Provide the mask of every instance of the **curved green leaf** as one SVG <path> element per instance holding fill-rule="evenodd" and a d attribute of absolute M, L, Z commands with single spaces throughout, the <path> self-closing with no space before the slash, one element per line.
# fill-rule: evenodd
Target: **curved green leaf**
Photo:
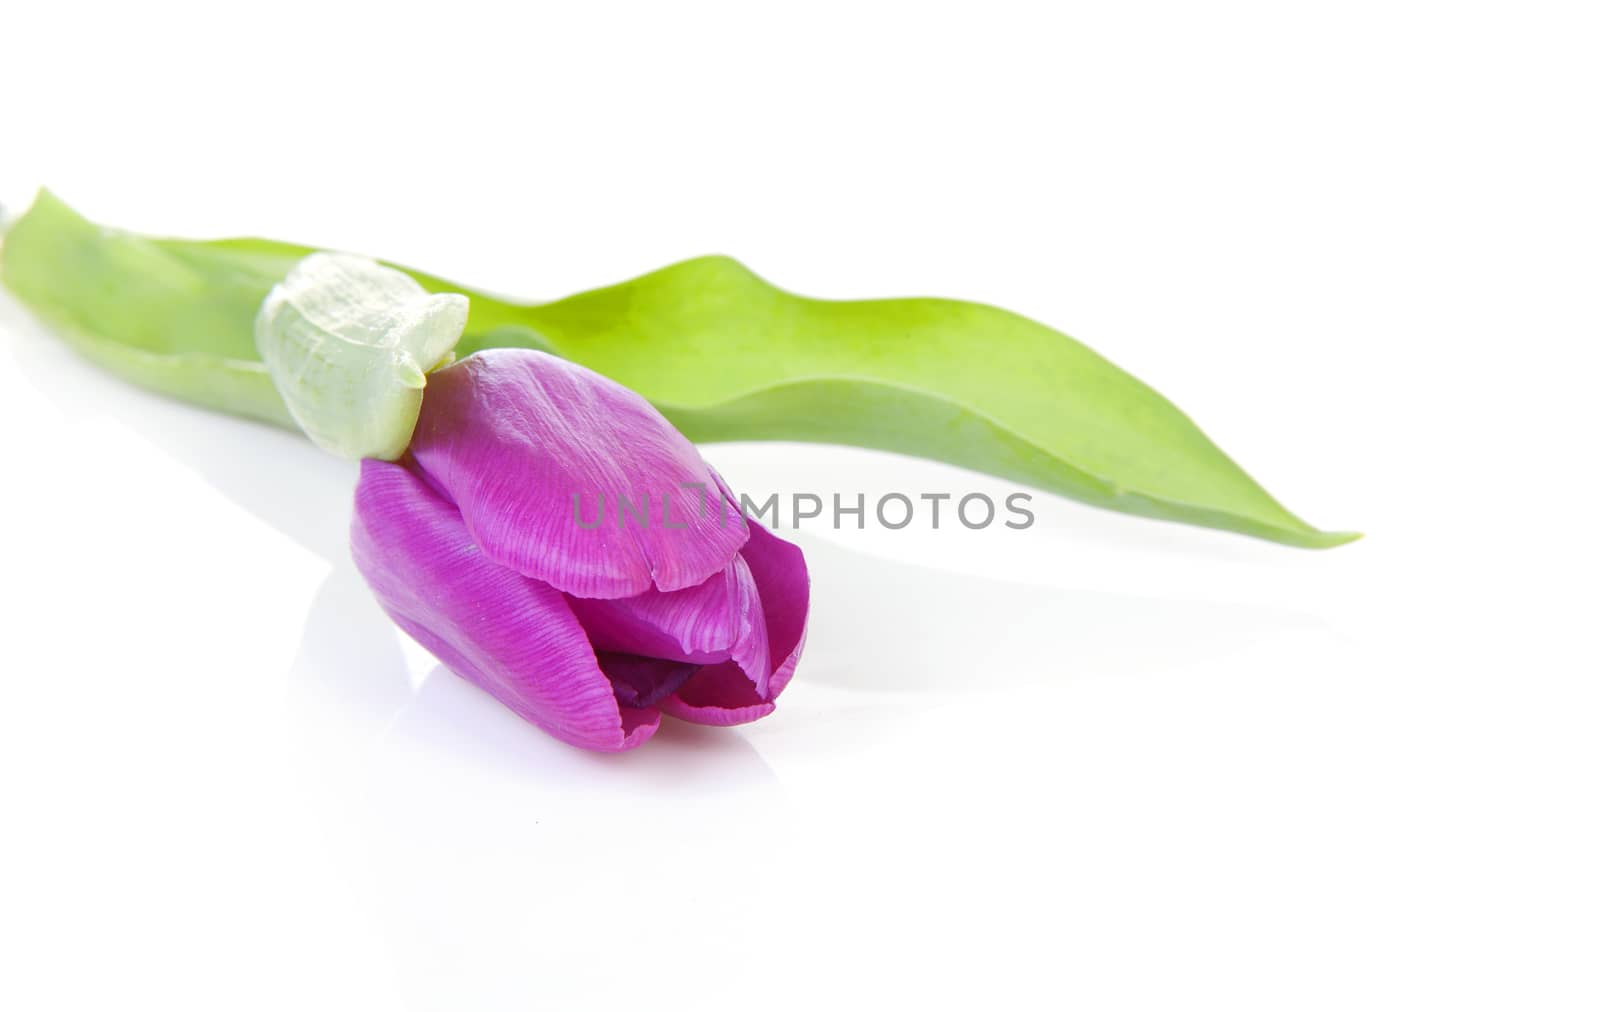
<path fill-rule="evenodd" d="M 1070 337 L 1002 309 L 940 298 L 829 302 L 783 292 L 727 257 L 686 261 L 628 282 L 539 305 L 516 304 L 411 271 L 428 291 L 467 293 L 472 305 L 458 355 L 493 346 L 527 346 L 551 351 L 621 381 L 649 398 L 693 440 L 814 440 L 877 448 L 950 462 L 1128 513 L 1224 529 L 1303 547 L 1331 547 L 1358 535 L 1318 531 L 1283 508 L 1163 396 Z M 290 425 L 253 346 L 251 323 L 264 295 L 310 248 L 255 238 L 201 242 L 146 238 L 99 229 L 44 193 L 0 246 L 0 275 L 18 296 L 94 360 L 138 383 L 213 408 Z"/>

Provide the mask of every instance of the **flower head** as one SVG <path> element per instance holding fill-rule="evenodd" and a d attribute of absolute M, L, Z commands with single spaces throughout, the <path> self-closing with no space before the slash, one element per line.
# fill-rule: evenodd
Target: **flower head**
<path fill-rule="evenodd" d="M 608 752 L 636 747 L 656 730 L 662 713 L 705 724 L 737 724 L 765 716 L 792 675 L 803 643 L 809 596 L 808 577 L 801 551 L 743 516 L 733 495 L 685 437 L 639 395 L 591 371 L 538 351 L 498 350 L 478 353 L 430 375 L 409 450 L 398 462 L 363 460 L 351 539 L 356 564 L 392 618 L 455 672 L 485 689 L 521 716 L 573 745 Z"/>

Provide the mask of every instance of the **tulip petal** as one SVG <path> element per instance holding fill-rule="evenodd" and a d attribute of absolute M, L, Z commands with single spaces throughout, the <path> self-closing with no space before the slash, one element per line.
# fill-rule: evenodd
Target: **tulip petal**
<path fill-rule="evenodd" d="M 541 352 L 502 349 L 479 352 L 430 376 L 410 454 L 428 478 L 459 509 L 469 532 L 488 558 L 579 598 L 615 598 L 636 595 L 653 588 L 669 592 L 699 585 L 729 564 L 748 537 L 745 527 L 723 509 L 716 478 L 692 444 L 638 394 L 583 368 Z"/>
<path fill-rule="evenodd" d="M 699 585 L 675 591 L 650 590 L 634 597 L 611 599 L 569 598 L 569 603 L 597 651 L 614 651 L 702 664 L 726 661 L 739 634 L 741 599 L 756 592 L 747 565 L 731 564 Z"/>
<path fill-rule="evenodd" d="M 792 677 L 803 648 L 809 600 L 809 577 L 801 550 L 755 522 L 749 523 L 750 539 L 740 553 L 754 579 L 764 619 L 770 674 L 766 685 L 758 687 L 738 662 L 704 667 L 685 682 L 682 688 L 659 704 L 662 711 L 672 716 L 697 723 L 725 726 L 753 721 L 773 711 L 774 701 Z"/>
<path fill-rule="evenodd" d="M 750 537 L 740 554 L 750 567 L 765 615 L 772 669 L 769 697 L 775 698 L 793 676 L 803 649 L 808 616 L 810 581 L 803 553 L 799 547 L 777 536 L 760 524 L 749 523 Z"/>
<path fill-rule="evenodd" d="M 745 673 L 735 662 L 729 662 L 701 668 L 676 692 L 660 701 L 660 712 L 694 723 L 718 726 L 727 726 L 751 722 L 772 713 L 776 705 L 769 699 L 763 699 Z"/>
<path fill-rule="evenodd" d="M 761 694 L 766 692 L 771 669 L 767 627 L 756 582 L 743 556 L 736 556 L 729 566 L 700 585 L 677 591 L 649 591 L 634 597 L 618 599 L 569 598 L 569 603 L 597 651 L 611 651 L 705 665 L 735 660 Z"/>
<path fill-rule="evenodd" d="M 611 681 L 615 695 L 621 705 L 636 708 L 652 707 L 681 687 L 700 667 L 695 664 L 686 662 L 614 652 L 597 652 L 596 657 L 601 669 Z"/>
<path fill-rule="evenodd" d="M 490 693 L 519 715 L 571 745 L 602 751 L 620 751 L 637 746 L 652 735 L 660 722 L 656 709 L 619 706 L 611 680 L 602 672 L 583 629 L 560 592 L 492 561 L 475 543 L 456 509 L 407 467 L 369 459 L 362 462 L 352 526 L 352 548 L 357 566 L 390 616 L 452 670 Z"/>

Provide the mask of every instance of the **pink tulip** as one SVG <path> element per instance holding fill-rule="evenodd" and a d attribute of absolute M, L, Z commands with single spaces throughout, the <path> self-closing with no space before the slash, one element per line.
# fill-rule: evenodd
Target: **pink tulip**
<path fill-rule="evenodd" d="M 495 696 L 520 716 L 570 744 L 598 751 L 630 750 L 653 735 L 663 714 L 703 724 L 732 725 L 765 717 L 796 668 L 804 637 L 810 584 L 801 550 L 741 515 L 737 500 L 687 439 L 641 396 L 593 372 L 538 351 L 483 351 L 430 375 L 409 452 L 396 463 L 365 459 L 357 489 L 351 540 L 356 564 L 390 616 L 452 670 Z"/>

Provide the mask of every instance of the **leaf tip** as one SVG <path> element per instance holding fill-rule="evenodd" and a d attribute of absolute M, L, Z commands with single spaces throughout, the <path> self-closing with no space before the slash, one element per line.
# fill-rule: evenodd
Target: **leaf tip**
<path fill-rule="evenodd" d="M 1327 549 L 1342 546 L 1360 540 L 1364 537 L 1364 533 L 1355 531 L 1312 531 L 1306 538 L 1305 547 L 1316 549 Z"/>

